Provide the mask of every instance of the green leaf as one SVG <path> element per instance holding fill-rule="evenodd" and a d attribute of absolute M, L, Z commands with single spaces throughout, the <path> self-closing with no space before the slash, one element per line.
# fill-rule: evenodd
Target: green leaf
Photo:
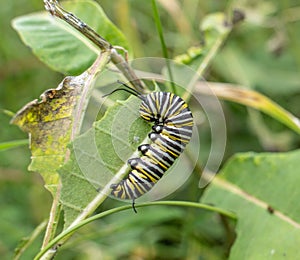
<path fill-rule="evenodd" d="M 31 48 L 35 55 L 52 69 L 68 75 L 72 75 L 81 73 L 91 66 L 100 51 L 99 49 L 80 33 L 66 23 L 56 18 L 52 17 L 47 12 L 41 12 L 18 17 L 13 20 L 12 24 L 14 28 L 19 34 L 24 43 Z M 67 1 L 62 4 L 66 9 L 74 14 L 91 27 L 113 45 L 118 45 L 128 49 L 129 47 L 125 37 L 107 17 L 100 6 L 95 1 L 85 0 Z"/>
<path fill-rule="evenodd" d="M 300 192 L 299 188 L 300 178 L 299 172 L 300 162 L 299 163 L 300 150 L 287 153 L 268 153 L 258 154 L 252 153 L 240 154 L 231 159 L 223 169 L 219 176 L 215 178 L 204 194 L 202 202 L 208 203 L 212 203 L 216 206 L 235 212 L 238 216 L 238 220 L 236 228 L 237 237 L 230 254 L 230 259 L 298 259 L 300 255 L 299 251 L 300 235 L 300 206 L 299 202 Z"/>
<path fill-rule="evenodd" d="M 119 180 L 112 181 L 112 178 L 118 177 L 118 179 L 123 178 L 130 168 L 127 164 L 127 160 L 137 153 L 136 149 L 146 137 L 150 130 L 150 126 L 145 121 L 140 118 L 138 113 L 139 103 L 135 97 L 131 97 L 125 102 L 117 102 L 113 107 L 109 108 L 103 118 L 95 123 L 92 129 L 75 139 L 71 148 L 71 156 L 69 161 L 59 170 L 62 182 L 61 200 L 65 214 L 65 227 L 68 227 L 82 212 L 86 212 L 89 216 L 109 194 L 109 183 L 115 183 Z M 100 187 L 100 193 L 96 192 Z"/>

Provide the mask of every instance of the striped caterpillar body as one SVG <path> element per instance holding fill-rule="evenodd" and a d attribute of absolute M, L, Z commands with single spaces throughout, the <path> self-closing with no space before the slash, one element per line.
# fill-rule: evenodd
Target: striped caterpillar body
<path fill-rule="evenodd" d="M 168 92 L 154 92 L 146 95 L 142 95 L 131 89 L 131 93 L 135 95 L 142 100 L 139 110 L 140 116 L 145 120 L 154 123 L 152 130 L 148 135 L 152 143 L 150 144 L 141 144 L 138 148 L 142 155 L 140 158 L 129 159 L 128 162 L 132 169 L 127 178 L 122 180 L 117 184 L 111 185 L 111 194 L 116 197 L 122 199 L 129 199 L 133 201 L 134 208 L 134 200 L 150 190 L 169 168 L 183 151 L 185 147 L 189 142 L 192 136 L 193 118 L 192 114 L 187 105 L 180 97 Z M 124 86 L 129 87 L 123 83 Z"/>

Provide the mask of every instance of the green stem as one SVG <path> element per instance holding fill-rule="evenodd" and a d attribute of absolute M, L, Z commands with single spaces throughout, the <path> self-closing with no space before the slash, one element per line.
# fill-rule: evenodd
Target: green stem
<path fill-rule="evenodd" d="M 23 244 L 21 248 L 17 250 L 14 256 L 14 260 L 18 260 L 26 250 L 32 243 L 41 233 L 45 228 L 47 224 L 47 221 L 45 220 L 36 227 L 25 244 Z"/>
<path fill-rule="evenodd" d="M 15 113 L 9 110 L 5 109 L 0 109 L 0 113 L 2 113 L 10 117 L 11 118 L 13 118 L 15 115 Z"/>
<path fill-rule="evenodd" d="M 43 258 L 43 259 L 47 259 L 45 253 L 52 247 L 56 245 L 56 248 L 61 245 L 59 242 L 65 238 L 70 236 L 74 232 L 80 228 L 91 222 L 104 217 L 121 211 L 128 210 L 132 210 L 132 205 L 123 206 L 111 209 L 93 216 L 85 219 L 76 224 L 62 232 L 47 245 L 44 249 L 40 251 L 38 255 L 34 258 L 35 260 Z M 134 206 L 137 208 L 158 205 L 178 206 L 185 207 L 191 207 L 196 208 L 203 209 L 215 212 L 232 219 L 236 220 L 236 215 L 229 211 L 212 206 L 198 203 L 194 202 L 182 201 L 159 201 L 155 202 L 142 203 Z"/>
<path fill-rule="evenodd" d="M 166 64 L 168 72 L 172 90 L 172 92 L 176 94 L 176 89 L 174 83 L 172 71 L 170 64 L 170 60 L 169 60 L 167 47 L 165 42 L 164 37 L 162 26 L 160 20 L 158 9 L 156 4 L 156 0 L 152 0 L 152 7 L 154 15 L 154 19 L 159 36 L 161 44 L 164 57 L 166 60 Z"/>
<path fill-rule="evenodd" d="M 0 151 L 6 150 L 17 147 L 27 145 L 29 144 L 29 140 L 27 139 L 23 139 L 21 140 L 17 140 L 5 142 L 0 143 Z"/>
<path fill-rule="evenodd" d="M 112 45 L 98 34 L 90 27 L 74 15 L 68 12 L 62 8 L 59 4 L 57 0 L 45 0 L 44 3 L 46 10 L 50 12 L 52 16 L 53 15 L 63 20 L 69 24 L 80 32 L 97 46 L 103 51 L 107 51 L 111 49 Z"/>
<path fill-rule="evenodd" d="M 44 0 L 44 4 L 46 9 L 50 14 L 55 16 L 59 18 L 67 23 L 77 30 L 92 42 L 103 52 L 110 52 L 111 60 L 115 65 L 122 73 L 133 85 L 138 91 L 143 92 L 144 88 L 143 82 L 135 75 L 135 73 L 128 63 L 116 50 L 107 40 L 102 37 L 89 26 L 82 21 L 74 15 L 68 12 L 62 8 L 59 4 L 57 0 Z"/>
<path fill-rule="evenodd" d="M 48 222 L 46 230 L 43 241 L 42 248 L 41 246 L 42 249 L 45 248 L 54 237 L 56 232 L 59 219 L 61 211 L 61 205 L 59 202 L 60 197 L 61 185 L 59 184 L 54 198 L 53 199 Z"/>
<path fill-rule="evenodd" d="M 79 77 L 83 79 L 84 82 L 81 94 L 79 100 L 77 101 L 77 105 L 74 111 L 73 118 L 74 116 L 73 123 L 73 124 L 71 136 L 71 141 L 79 134 L 82 126 L 82 124 L 88 104 L 93 90 L 93 84 L 98 74 L 99 73 L 104 70 L 105 67 L 109 61 L 110 57 L 110 52 L 102 51 L 95 61 L 91 67 Z"/>
<path fill-rule="evenodd" d="M 184 100 L 188 100 L 195 87 L 196 83 L 200 77 L 202 77 L 205 71 L 210 64 L 213 59 L 216 55 L 218 51 L 227 37 L 229 31 L 226 33 L 220 34 L 218 38 L 216 40 L 199 66 L 196 72 L 193 77 L 190 81 L 186 89 L 186 91 L 183 97 Z"/>

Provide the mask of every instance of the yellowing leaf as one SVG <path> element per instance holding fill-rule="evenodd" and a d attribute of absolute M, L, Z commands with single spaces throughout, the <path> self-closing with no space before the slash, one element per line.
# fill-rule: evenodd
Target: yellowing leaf
<path fill-rule="evenodd" d="M 29 133 L 30 139 L 30 146 L 32 154 L 32 161 L 29 167 L 30 170 L 39 172 L 43 177 L 47 188 L 53 193 L 59 181 L 59 177 L 56 171 L 66 160 L 67 145 L 70 141 L 72 136 L 76 135 L 80 128 L 82 118 L 89 98 L 89 94 L 91 90 L 91 85 L 98 71 L 101 70 L 108 60 L 109 54 L 104 54 L 99 57 L 89 70 L 78 76 L 70 76 L 65 78 L 56 89 L 51 89 L 44 92 L 41 96 L 41 101 L 35 100 L 24 106 L 14 117 L 11 122 L 12 123 L 19 126 L 23 131 Z"/>

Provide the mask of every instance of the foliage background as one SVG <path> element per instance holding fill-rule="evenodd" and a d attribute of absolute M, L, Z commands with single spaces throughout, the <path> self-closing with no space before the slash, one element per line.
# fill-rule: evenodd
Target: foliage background
<path fill-rule="evenodd" d="M 236 83 L 262 92 L 295 115 L 300 117 L 300 82 L 299 78 L 300 66 L 300 51 L 299 47 L 300 37 L 299 25 L 300 19 L 300 7 L 298 1 L 250 1 L 207 1 L 188 0 L 179 2 L 183 7 L 179 12 L 181 20 L 173 8 L 170 12 L 159 3 L 162 23 L 164 27 L 164 34 L 171 57 L 184 53 L 188 47 L 198 44 L 203 40 L 198 25 L 205 15 L 213 12 L 224 11 L 229 3 L 244 7 L 248 15 L 246 21 L 233 31 L 222 50 L 217 56 L 206 75 L 206 79 L 212 81 Z M 114 216 L 102 222 L 96 222 L 85 228 L 80 237 L 76 237 L 65 251 L 63 256 L 71 257 L 76 255 L 89 257 L 94 254 L 102 254 L 110 256 L 114 254 L 114 247 L 121 247 L 131 256 L 155 256 L 155 252 L 167 252 L 169 256 L 188 255 L 199 251 L 209 259 L 225 257 L 227 246 L 223 238 L 222 227 L 208 227 L 206 224 L 211 215 L 202 212 L 190 210 L 187 215 L 183 210 L 159 208 L 156 218 L 149 216 L 146 209 L 139 220 L 125 213 Z M 0 254 L 9 260 L 20 238 L 26 236 L 43 220 L 47 218 L 51 203 L 51 197 L 45 190 L 41 179 L 38 174 L 27 172 L 27 166 L 30 161 L 30 151 L 25 146 L 0 152 L 0 196 L 1 200 L 0 233 Z M 64 76 L 52 71 L 39 61 L 21 41 L 10 25 L 11 19 L 23 14 L 43 10 L 42 0 L 11 0 L 1 7 L 0 14 L 1 28 L 0 55 L 0 108 L 15 112 L 28 102 L 38 97 L 44 90 L 56 86 Z M 228 139 L 225 159 L 240 151 L 287 151 L 300 147 L 299 138 L 292 132 L 273 120 L 254 111 L 233 103 L 223 103 L 224 112 L 228 121 Z M 132 47 L 135 57 L 162 57 L 161 47 L 153 21 L 150 1 L 108 1 L 104 0 L 99 2 L 108 16 L 123 31 Z M 28 138 L 18 128 L 9 124 L 10 116 L 0 112 L 0 142 Z M 190 200 L 197 200 L 199 191 L 191 178 L 176 196 Z M 28 253 L 28 257 L 39 248 L 38 240 Z M 199 249 L 197 245 L 200 240 L 208 247 Z M 103 231 L 102 236 L 93 231 L 98 229 Z M 110 207 L 108 202 L 102 207 Z M 143 238 L 137 242 L 137 237 Z"/>

